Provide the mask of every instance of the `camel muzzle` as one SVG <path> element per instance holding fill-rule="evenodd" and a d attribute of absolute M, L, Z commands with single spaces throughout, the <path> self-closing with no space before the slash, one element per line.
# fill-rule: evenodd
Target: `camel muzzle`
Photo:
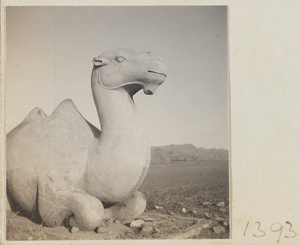
<path fill-rule="evenodd" d="M 143 88 L 144 94 L 149 95 L 153 95 L 156 90 L 157 89 L 159 85 L 157 84 L 144 84 Z"/>

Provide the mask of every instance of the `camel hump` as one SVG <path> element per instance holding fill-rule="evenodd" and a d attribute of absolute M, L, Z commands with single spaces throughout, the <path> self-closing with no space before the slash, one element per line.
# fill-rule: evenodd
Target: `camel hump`
<path fill-rule="evenodd" d="M 58 124 L 59 121 L 61 123 L 60 128 L 64 127 L 69 129 L 72 128 L 75 130 L 77 127 L 76 132 L 78 128 L 84 129 L 82 128 L 85 128 L 91 130 L 89 124 L 82 115 L 77 108 L 74 103 L 71 99 L 66 99 L 60 103 L 50 116 L 46 119 L 48 123 L 52 122 L 56 124 Z"/>
<path fill-rule="evenodd" d="M 63 101 L 57 106 L 57 107 L 51 116 L 55 116 L 57 114 L 61 114 L 61 113 L 65 114 L 67 113 L 76 114 L 80 114 L 79 110 L 77 108 L 74 103 L 71 99 L 67 99 Z"/>
<path fill-rule="evenodd" d="M 47 116 L 43 110 L 41 108 L 37 107 L 35 108 L 28 114 L 24 120 L 24 122 L 28 122 L 38 119 L 43 119 L 47 117 Z"/>
<path fill-rule="evenodd" d="M 71 99 L 67 99 L 63 100 L 58 106 L 57 109 L 65 110 L 70 108 L 74 109 L 78 110 L 77 109 L 74 103 Z"/>

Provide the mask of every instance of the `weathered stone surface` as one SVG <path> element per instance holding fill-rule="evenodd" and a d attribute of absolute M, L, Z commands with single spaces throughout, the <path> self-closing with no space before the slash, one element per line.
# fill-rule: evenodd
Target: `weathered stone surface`
<path fill-rule="evenodd" d="M 227 232 L 226 231 L 224 227 L 222 226 L 216 226 L 212 228 L 214 232 L 214 233 L 219 234 Z"/>
<path fill-rule="evenodd" d="M 142 219 L 146 222 L 153 222 L 154 220 L 154 219 L 149 217 L 145 217 Z"/>
<path fill-rule="evenodd" d="M 145 222 L 146 221 L 139 219 L 141 220 L 135 220 L 130 223 L 130 227 L 133 228 L 139 228 L 143 227 L 143 226 Z"/>
<path fill-rule="evenodd" d="M 79 230 L 79 228 L 77 227 L 73 227 L 70 229 L 71 233 L 77 233 Z"/>
<path fill-rule="evenodd" d="M 219 207 L 224 207 L 225 206 L 225 202 L 220 202 L 215 205 Z"/>
<path fill-rule="evenodd" d="M 153 232 L 153 227 L 149 225 L 147 225 L 143 227 L 140 233 L 141 235 L 146 236 L 150 236 Z"/>
<path fill-rule="evenodd" d="M 145 209 L 145 200 L 141 198 L 137 200 L 131 196 L 124 202 L 124 198 L 130 196 L 141 184 L 140 180 L 144 178 L 150 162 L 150 150 L 143 123 L 131 98 L 137 92 L 141 89 L 147 94 L 153 94 L 158 86 L 165 80 L 167 69 L 161 59 L 152 56 L 150 52 L 138 53 L 128 49 L 118 49 L 108 51 L 93 59 L 93 64 L 91 84 L 95 103 L 101 124 L 101 132 L 84 118 L 71 100 L 64 100 L 49 117 L 39 108 L 33 109 L 25 119 L 15 128 L 7 134 L 7 187 L 14 200 L 28 213 L 38 210 L 45 225 L 52 227 L 61 225 L 65 218 L 72 213 L 76 216 L 69 219 L 70 225 L 83 230 L 93 230 L 102 223 L 106 216 L 123 221 L 132 220 L 140 215 Z M 101 201 L 112 204 L 120 204 L 110 208 L 106 215 Z M 34 206 L 38 195 L 38 207 Z M 85 189 L 76 189 L 82 185 Z M 95 197 L 104 197 L 100 201 Z M 104 139 L 103 135 L 111 135 Z"/>

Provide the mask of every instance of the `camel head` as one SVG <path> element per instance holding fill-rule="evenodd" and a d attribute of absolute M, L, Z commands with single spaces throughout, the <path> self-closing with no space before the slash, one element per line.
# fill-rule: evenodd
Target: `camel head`
<path fill-rule="evenodd" d="M 150 52 L 141 53 L 137 53 L 129 49 L 116 49 L 114 50 L 106 51 L 99 56 L 93 59 L 94 69 L 93 67 L 92 84 L 100 84 L 103 88 L 112 90 L 113 89 L 117 89 L 124 88 L 131 97 L 138 91 L 143 88 L 145 94 L 150 95 L 154 93 L 158 86 L 162 84 L 166 78 L 167 68 L 161 59 L 152 55 Z"/>

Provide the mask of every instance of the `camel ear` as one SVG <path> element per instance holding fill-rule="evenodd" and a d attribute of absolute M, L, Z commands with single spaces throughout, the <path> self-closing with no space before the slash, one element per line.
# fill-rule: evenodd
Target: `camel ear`
<path fill-rule="evenodd" d="M 110 63 L 110 60 L 106 59 L 107 58 L 103 58 L 97 57 L 97 58 L 95 57 L 92 62 L 94 62 L 92 63 L 96 66 L 104 66 Z"/>

